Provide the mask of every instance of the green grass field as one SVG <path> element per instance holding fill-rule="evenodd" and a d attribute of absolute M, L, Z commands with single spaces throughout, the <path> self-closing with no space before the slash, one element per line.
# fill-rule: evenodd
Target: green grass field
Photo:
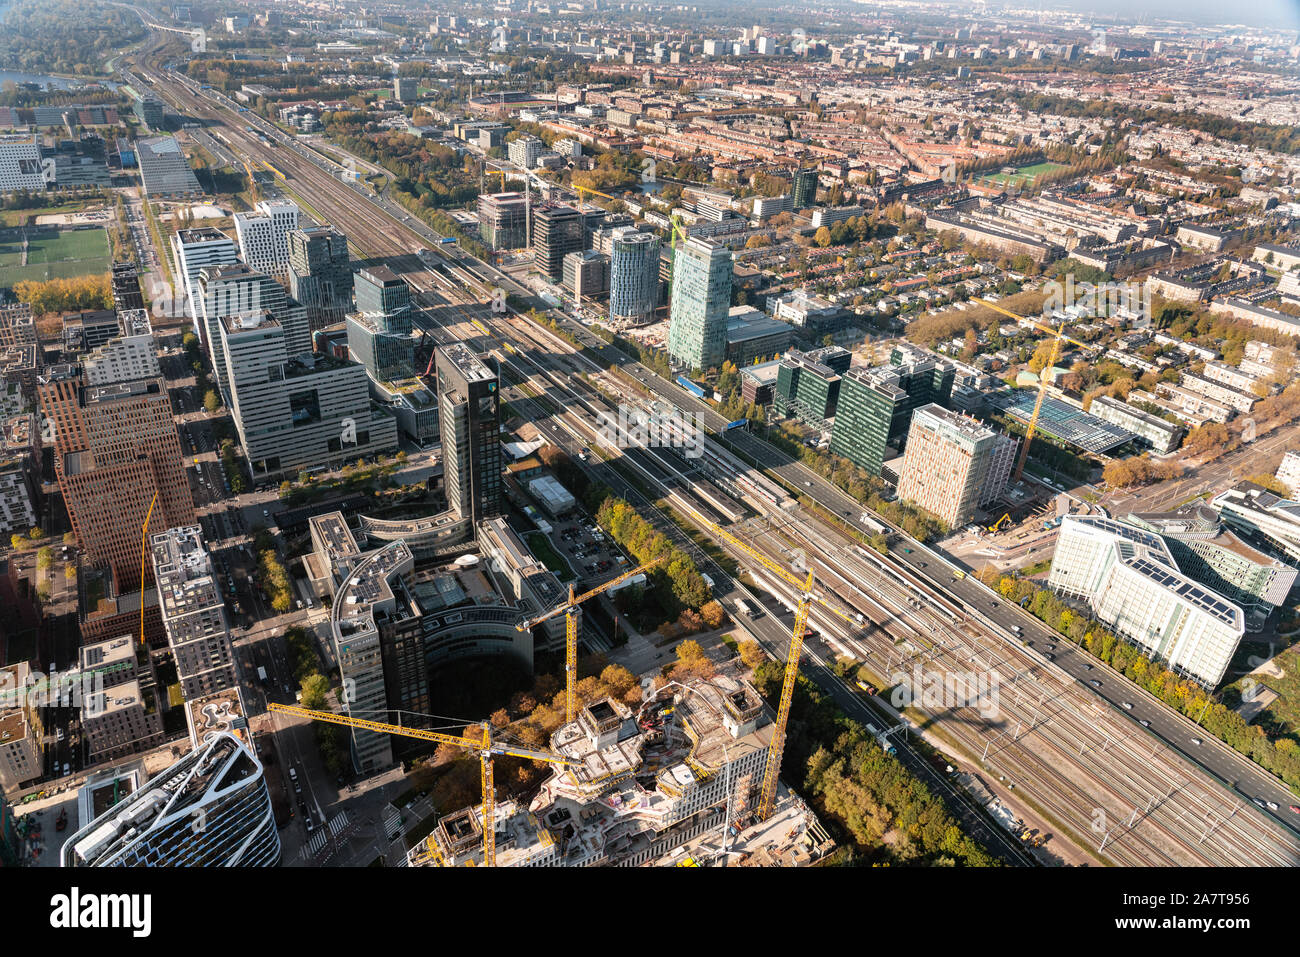
<path fill-rule="evenodd" d="M 22 280 L 44 281 L 55 278 L 67 278 L 106 272 L 110 265 L 110 247 L 107 231 L 102 229 L 62 230 L 53 235 L 44 229 L 33 231 L 29 238 L 26 265 L 22 265 L 22 236 L 18 231 L 6 230 L 0 235 L 0 287 L 10 287 Z"/>
<path fill-rule="evenodd" d="M 1022 187 L 1033 185 L 1041 175 L 1043 175 L 1065 167 L 1061 164 L 1048 161 L 1017 168 L 1015 172 L 1010 174 L 1001 172 L 983 177 L 981 182 L 994 183 L 1004 186 L 1012 184 Z"/>

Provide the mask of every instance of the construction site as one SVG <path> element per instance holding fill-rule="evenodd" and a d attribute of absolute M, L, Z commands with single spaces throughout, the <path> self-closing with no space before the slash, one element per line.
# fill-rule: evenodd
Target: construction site
<path fill-rule="evenodd" d="M 648 681 L 643 702 L 635 711 L 609 697 L 590 703 L 552 735 L 550 753 L 563 760 L 526 807 L 511 801 L 494 806 L 496 866 L 631 866 L 687 863 L 799 865 L 817 862 L 834 848 L 829 836 L 803 801 L 780 786 L 770 815 L 759 823 L 756 805 L 774 731 L 771 714 L 753 686 L 737 674 L 718 674 L 711 678 L 669 684 L 656 692 Z M 444 816 L 430 835 L 408 853 L 409 866 L 475 866 L 483 864 L 484 809 L 476 806 Z"/>

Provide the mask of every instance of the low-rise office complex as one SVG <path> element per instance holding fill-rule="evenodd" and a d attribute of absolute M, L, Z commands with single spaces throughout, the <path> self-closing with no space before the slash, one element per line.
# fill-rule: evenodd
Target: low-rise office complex
<path fill-rule="evenodd" d="M 1246 628 L 1243 608 L 1181 571 L 1166 542 L 1158 534 L 1102 517 L 1066 515 L 1061 524 L 1048 582 L 1057 593 L 1084 601 L 1096 617 L 1148 655 L 1212 688 L 1221 682 Z"/>

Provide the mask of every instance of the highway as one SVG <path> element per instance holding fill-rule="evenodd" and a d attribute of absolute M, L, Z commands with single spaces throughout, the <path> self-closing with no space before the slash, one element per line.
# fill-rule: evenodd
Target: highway
<path fill-rule="evenodd" d="M 1294 834 L 1247 801 L 1254 796 L 1286 806 L 1293 800 L 1284 787 L 1245 759 L 1207 739 L 1203 747 L 1189 744 L 1197 727 L 1099 663 L 1090 663 L 1066 645 L 1052 663 L 1038 649 L 1057 640 L 1035 619 L 1003 604 L 975 580 L 950 581 L 950 568 L 938 554 L 904 538 L 891 551 L 883 580 L 910 580 L 953 603 L 952 613 L 961 619 L 926 661 L 934 668 L 969 652 L 1038 671 L 1026 688 L 1066 699 L 1046 720 L 1008 710 L 1021 720 L 1032 717 L 1028 730 L 1008 736 L 1005 729 L 983 728 L 959 715 L 933 718 L 940 726 L 962 725 L 954 735 L 976 749 L 998 747 L 991 760 L 1004 763 L 1027 798 L 1049 808 L 1079 835 L 1091 834 L 1096 808 L 1121 825 L 1133 816 L 1133 808 L 1147 808 L 1132 826 L 1107 828 L 1098 838 L 1104 859 L 1130 863 L 1294 863 L 1300 856 Z M 432 233 L 400 211 L 400 226 L 358 187 L 343 185 L 328 172 L 324 158 L 301 155 L 291 147 L 271 149 L 245 132 L 236 146 L 285 170 L 292 190 L 351 236 L 370 255 L 397 257 L 408 280 L 432 297 L 437 281 L 411 250 Z M 588 347 L 595 360 L 576 354 L 568 343 L 513 315 L 492 315 L 485 323 L 506 342 L 520 343 L 544 372 L 548 394 L 557 405 L 555 432 L 562 422 L 569 439 L 561 445 L 590 445 L 599 430 L 577 413 L 575 363 L 585 362 L 594 376 L 615 364 L 662 402 L 698 415 L 706 427 L 716 431 L 723 423 L 715 411 L 569 322 L 565 327 Z M 856 518 L 863 509 L 850 497 L 755 436 L 741 432 L 727 435 L 726 443 L 857 532 L 868 530 Z M 232 118 L 228 110 L 173 82 L 158 84 L 184 112 L 197 112 L 216 123 Z M 865 720 L 879 717 L 866 710 L 859 697 L 815 660 L 807 673 Z M 793 533 L 828 548 L 833 541 L 843 548 L 845 537 L 807 511 Z M 487 265 L 454 253 L 446 259 L 481 279 L 526 296 L 526 292 Z M 914 617 L 915 608 L 906 605 L 868 615 L 885 632 L 892 621 Z M 1074 792 L 1057 779 L 1041 755 L 1046 748 L 1071 769 Z M 770 617 L 750 625 L 778 653 L 784 639 Z M 709 571 L 724 596 L 744 588 Z M 861 636 L 841 636 L 878 656 L 886 649 L 863 643 Z M 1246 797 L 1236 797 L 1207 777 L 1206 769 Z M 1034 645 L 1025 648 L 1009 629 L 1014 623 Z M 227 136 L 238 142 L 243 128 L 227 125 Z M 1148 767 L 1157 755 L 1167 756 L 1168 767 Z M 1161 785 L 1170 774 L 1178 786 L 1165 793 Z M 693 549 L 702 568 L 719 569 Z M 629 462 L 641 462 L 644 452 L 627 455 Z M 1128 700 L 1134 711 L 1109 706 Z M 557 364 L 567 381 L 550 376 Z M 822 624 L 833 635 L 839 624 Z M 1097 738 L 1102 726 L 1114 732 Z M 1084 683 L 1100 679 L 1101 689 Z"/>

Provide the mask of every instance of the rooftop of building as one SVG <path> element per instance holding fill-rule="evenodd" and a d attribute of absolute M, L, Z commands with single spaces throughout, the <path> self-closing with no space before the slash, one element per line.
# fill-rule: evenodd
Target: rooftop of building
<path fill-rule="evenodd" d="M 87 406 L 112 403 L 145 395 L 165 395 L 165 388 L 161 379 L 141 379 L 87 387 L 82 392 L 82 405 Z"/>
<path fill-rule="evenodd" d="M 201 226 L 177 230 L 176 237 L 182 245 L 191 245 L 206 242 L 219 242 L 234 243 L 231 239 L 219 229 L 209 226 Z"/>
<path fill-rule="evenodd" d="M 777 359 L 767 362 L 744 367 L 740 370 L 742 377 L 752 378 L 760 385 L 768 385 L 776 383 L 782 361 Z"/>
<path fill-rule="evenodd" d="M 1210 544 L 1236 555 L 1254 564 L 1267 567 L 1285 567 L 1283 562 L 1251 546 L 1229 529 L 1224 526 L 1217 511 L 1208 505 L 1194 505 L 1171 511 L 1147 513 L 1131 513 L 1128 520 L 1154 528 L 1160 533 L 1171 537 Z"/>
<path fill-rule="evenodd" d="M 386 286 L 393 286 L 404 285 L 405 281 L 395 273 L 389 267 L 381 265 L 363 267 L 358 274 L 365 277 L 377 285 Z"/>
<path fill-rule="evenodd" d="M 271 331 L 281 329 L 282 325 L 276 318 L 269 313 L 260 310 L 255 312 L 223 316 L 219 319 L 227 334 L 234 334 L 257 331 Z"/>
<path fill-rule="evenodd" d="M 141 706 L 147 707 L 140 683 L 136 678 L 112 686 L 105 691 L 91 694 L 86 704 L 87 717 L 100 718 Z"/>
<path fill-rule="evenodd" d="M 311 517 L 308 522 L 316 539 L 324 543 L 329 559 L 334 560 L 357 555 L 360 551 L 355 538 L 340 512 L 330 512 Z"/>
<path fill-rule="evenodd" d="M 189 728 L 192 744 L 196 747 L 204 747 L 220 734 L 227 733 L 234 735 L 246 744 L 250 741 L 247 717 L 240 688 L 231 688 L 185 702 L 187 724 Z"/>
<path fill-rule="evenodd" d="M 789 323 L 769 317 L 760 311 L 749 306 L 738 306 L 729 308 L 727 323 L 726 336 L 728 342 L 736 342 L 776 335 L 788 334 L 793 335 L 793 330 Z"/>
<path fill-rule="evenodd" d="M 135 641 L 131 635 L 125 635 L 116 638 L 85 644 L 80 648 L 80 663 L 83 670 L 102 668 L 124 661 L 134 661 L 136 657 Z"/>
<path fill-rule="evenodd" d="M 1159 535 L 1120 521 L 1096 516 L 1066 515 L 1064 523 L 1089 529 L 1110 538 L 1121 563 L 1187 604 L 1240 632 L 1244 632 L 1245 614 L 1241 607 L 1184 574 L 1179 568 L 1166 543 Z"/>
<path fill-rule="evenodd" d="M 997 434 L 995 430 L 979 420 L 936 404 L 932 403 L 916 409 L 913 415 L 913 427 L 920 420 L 930 419 L 939 422 L 947 429 L 973 440 L 981 440 Z"/>
<path fill-rule="evenodd" d="M 201 528 L 197 525 L 175 528 L 153 535 L 151 539 L 153 565 L 164 621 L 168 623 L 169 636 L 176 640 L 199 636 L 177 628 L 173 620 L 213 606 L 223 606 L 219 589 L 213 576 L 213 566 L 203 540 Z"/>
<path fill-rule="evenodd" d="M 459 342 L 444 346 L 439 346 L 439 351 L 444 358 L 453 365 L 460 374 L 467 382 L 488 381 L 496 380 L 497 376 L 485 362 L 482 358 L 473 352 L 463 343 Z"/>

